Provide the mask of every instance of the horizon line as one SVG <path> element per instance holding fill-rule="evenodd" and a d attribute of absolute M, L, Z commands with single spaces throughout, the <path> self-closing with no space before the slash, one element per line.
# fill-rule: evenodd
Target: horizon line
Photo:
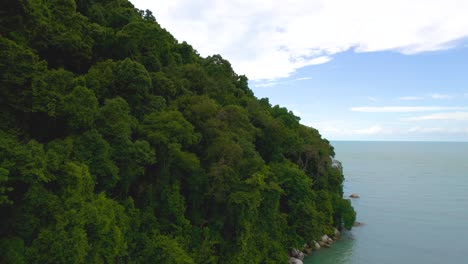
<path fill-rule="evenodd" d="M 468 140 L 464 141 L 452 140 L 371 140 L 373 139 L 367 140 L 362 140 L 342 139 L 327 139 L 328 141 L 333 142 L 339 141 L 344 142 L 418 142 L 425 143 L 423 142 L 430 143 L 468 143 Z"/>

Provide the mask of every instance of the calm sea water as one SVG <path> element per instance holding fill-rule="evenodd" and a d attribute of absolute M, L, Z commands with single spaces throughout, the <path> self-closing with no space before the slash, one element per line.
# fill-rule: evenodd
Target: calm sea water
<path fill-rule="evenodd" d="M 354 228 L 349 234 L 351 238 L 346 238 L 334 244 L 332 248 L 319 251 L 305 260 L 305 264 L 340 264 L 345 263 L 374 264 L 415 264 L 468 263 L 468 143 L 416 142 L 333 142 L 336 152 L 336 158 L 343 162 L 345 177 L 345 196 L 356 192 L 362 198 L 353 200 L 353 204 L 358 214 L 357 221 L 364 222 L 364 226 Z"/>

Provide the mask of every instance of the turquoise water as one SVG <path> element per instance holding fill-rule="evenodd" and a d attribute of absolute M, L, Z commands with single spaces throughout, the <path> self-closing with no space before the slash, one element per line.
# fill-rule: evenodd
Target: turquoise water
<path fill-rule="evenodd" d="M 332 248 L 319 251 L 305 260 L 305 264 L 340 264 L 344 263 L 369 264 L 385 264 L 389 263 L 412 264 L 468 263 L 468 143 L 416 142 L 333 142 L 337 159 L 343 162 L 345 177 L 345 196 L 356 192 L 362 198 L 353 200 L 353 204 L 358 214 L 357 221 L 363 222 L 364 226 L 354 228 L 349 234 L 351 238 L 346 238 L 334 244 Z"/>

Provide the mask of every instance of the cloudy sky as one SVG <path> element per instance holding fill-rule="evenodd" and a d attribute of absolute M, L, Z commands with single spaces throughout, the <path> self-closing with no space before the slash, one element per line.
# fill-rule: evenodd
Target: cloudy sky
<path fill-rule="evenodd" d="M 202 1 L 188 0 L 132 0 L 136 8 L 152 10 L 159 23 L 168 30 L 180 41 L 187 41 L 203 56 L 218 54 L 229 60 L 239 74 L 246 74 L 257 97 L 269 97 L 271 103 L 285 106 L 301 117 L 301 122 L 319 129 L 326 138 L 333 140 L 421 140 L 468 141 L 468 0 L 301 0 L 279 1 L 253 0 L 221 1 L 206 0 Z"/>

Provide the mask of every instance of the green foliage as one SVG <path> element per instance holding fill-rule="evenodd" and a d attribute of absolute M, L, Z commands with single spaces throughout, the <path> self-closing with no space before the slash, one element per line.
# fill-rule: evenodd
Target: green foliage
<path fill-rule="evenodd" d="M 39 64 L 37 55 L 34 54 L 33 50 L 4 37 L 0 35 L 0 88 L 0 97 L 2 101 L 0 105 L 3 111 L 6 111 L 6 107 L 21 111 L 31 111 L 31 85 L 33 81 L 42 70 L 43 65 Z"/>
<path fill-rule="evenodd" d="M 74 88 L 72 92 L 64 98 L 64 112 L 68 120 L 70 127 L 77 129 L 86 129 L 92 127 L 98 111 L 98 102 L 93 92 L 85 87 L 79 86 Z"/>
<path fill-rule="evenodd" d="M 8 178 L 14 181 L 21 181 L 30 183 L 38 181 L 43 182 L 49 182 L 53 177 L 52 175 L 48 175 L 46 169 L 46 159 L 43 145 L 34 140 L 31 140 L 21 145 L 16 139 L 0 130 L 0 167 L 10 172 Z"/>
<path fill-rule="evenodd" d="M 86 232 L 88 240 L 92 242 L 92 246 L 89 250 L 87 256 L 87 263 L 112 263 L 117 257 L 126 255 L 127 245 L 125 235 L 127 231 L 129 223 L 128 217 L 125 213 L 124 209 L 120 204 L 113 200 L 107 198 L 104 194 L 100 194 L 84 206 L 84 216 L 85 221 L 84 228 Z"/>
<path fill-rule="evenodd" d="M 30 249 L 30 259 L 31 263 L 83 263 L 85 260 L 87 251 L 89 246 L 87 242 L 86 234 L 83 229 L 77 226 L 73 223 L 63 223 L 56 227 L 47 228 L 42 230 L 34 241 Z M 71 214 L 66 217 L 72 218 L 76 215 Z"/>
<path fill-rule="evenodd" d="M 353 208 L 349 199 L 342 199 L 340 196 L 334 195 L 333 200 L 335 211 L 335 222 L 343 222 L 343 226 L 347 229 L 351 229 L 356 219 L 356 213 Z"/>
<path fill-rule="evenodd" d="M 152 85 L 150 77 L 144 66 L 138 63 L 127 58 L 127 59 L 117 62 L 114 73 L 113 88 L 112 90 L 114 94 L 123 97 L 131 106 L 136 107 L 143 103 L 143 100 L 149 91 Z"/>
<path fill-rule="evenodd" d="M 5 204 L 12 204 L 12 201 L 8 199 L 7 192 L 14 190 L 10 187 L 5 186 L 4 184 L 8 182 L 8 177 L 9 171 L 5 169 L 0 167 L 0 205 Z"/>
<path fill-rule="evenodd" d="M 137 259 L 138 263 L 156 263 L 179 264 L 192 264 L 196 263 L 193 260 L 179 244 L 177 241 L 167 236 L 155 234 L 154 234 L 146 238 L 145 243 L 145 247 L 141 253 L 141 257 Z"/>
<path fill-rule="evenodd" d="M 35 79 L 32 85 L 32 110 L 35 112 L 43 112 L 50 116 L 56 116 L 63 113 L 64 101 L 64 95 L 72 91 L 74 82 L 74 77 L 72 73 L 59 68 L 58 70 L 50 70 L 43 73 L 39 78 Z M 82 91 L 76 90 L 66 99 L 73 100 L 73 96 L 78 96 L 80 92 L 85 93 Z M 75 104 L 77 99 L 75 97 Z M 89 95 L 87 97 L 91 99 Z"/>
<path fill-rule="evenodd" d="M 27 264 L 26 257 L 26 250 L 24 242 L 21 238 L 15 237 L 8 237 L 0 239 L 0 261 L 3 263 L 13 264 L 14 263 L 23 264 Z"/>
<path fill-rule="evenodd" d="M 187 145 L 195 144 L 199 137 L 195 134 L 193 126 L 187 121 L 179 111 L 168 111 L 166 112 L 153 113 L 145 117 L 141 125 L 140 130 L 143 135 L 145 135 L 149 142 L 156 146 L 163 146 L 176 143 Z"/>
<path fill-rule="evenodd" d="M 78 160 L 86 164 L 94 178 L 96 179 L 96 183 L 99 189 L 108 189 L 114 187 L 120 178 L 118 174 L 119 170 L 111 158 L 111 148 L 108 142 L 104 140 L 102 136 L 95 130 L 91 130 L 77 137 L 73 143 L 73 156 Z"/>
<path fill-rule="evenodd" d="M 111 88 L 113 84 L 114 72 L 116 65 L 115 61 L 109 60 L 105 60 L 107 61 L 100 62 L 93 65 L 85 76 L 87 88 L 88 87 L 93 91 L 100 102 L 103 102 L 105 98 L 109 98 L 111 95 Z"/>
<path fill-rule="evenodd" d="M 158 95 L 164 96 L 168 99 L 170 99 L 174 98 L 177 93 L 177 89 L 172 80 L 165 76 L 164 73 L 160 72 L 153 72 L 155 73 L 151 73 L 151 78 L 152 82 L 153 92 L 154 93 Z"/>
<path fill-rule="evenodd" d="M 230 63 L 219 55 L 203 58 L 187 42 L 180 43 L 157 23 L 151 11 L 138 10 L 127 0 L 44 0 L 19 1 L 7 0 L 0 12 L 0 216 L 0 263 L 166 263 L 181 264 L 204 263 L 286 263 L 288 247 L 298 247 L 338 228 L 352 228 L 356 215 L 350 202 L 343 198 L 343 172 L 332 167 L 330 156 L 334 156 L 333 147 L 314 129 L 300 124 L 299 118 L 286 108 L 270 105 L 268 99 L 257 99 L 249 88 L 247 77 L 234 72 Z"/>

